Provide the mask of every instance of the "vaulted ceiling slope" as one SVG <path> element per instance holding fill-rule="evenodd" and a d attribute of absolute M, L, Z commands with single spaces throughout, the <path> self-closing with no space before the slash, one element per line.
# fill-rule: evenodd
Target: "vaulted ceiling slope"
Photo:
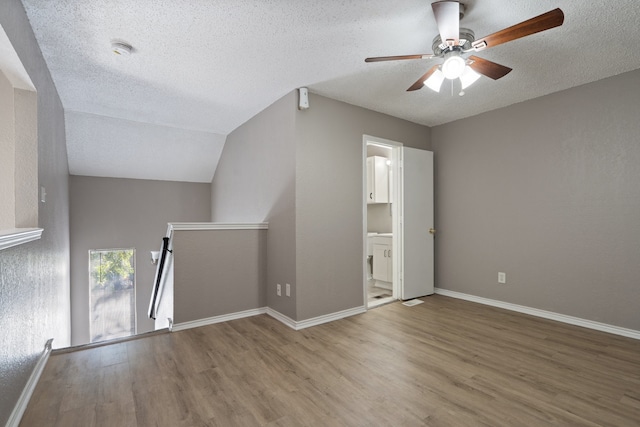
<path fill-rule="evenodd" d="M 227 134 L 291 90 L 306 85 L 312 92 L 429 126 L 438 125 L 639 68 L 640 56 L 634 51 L 640 40 L 640 5 L 637 0 L 618 0 L 611 2 L 587 2 L 580 0 L 509 1 L 505 0 L 463 0 L 467 11 L 460 24 L 482 37 L 560 6 L 565 14 L 565 25 L 484 51 L 481 57 L 513 68 L 512 72 L 497 82 L 482 76 L 462 97 L 445 85 L 439 94 L 426 89 L 408 93 L 405 89 L 438 60 L 418 60 L 365 64 L 364 57 L 375 56 L 430 53 L 433 39 L 438 33 L 430 2 L 422 0 L 299 1 L 199 0 L 22 0 L 65 109 L 70 170 L 74 174 L 204 182 L 210 183 Z M 127 41 L 135 49 L 130 56 L 113 55 L 110 46 L 112 40 Z"/>

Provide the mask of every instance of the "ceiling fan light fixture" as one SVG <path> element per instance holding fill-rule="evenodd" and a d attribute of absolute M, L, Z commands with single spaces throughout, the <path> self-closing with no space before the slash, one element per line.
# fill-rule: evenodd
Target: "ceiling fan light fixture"
<path fill-rule="evenodd" d="M 374 57 L 367 57 L 364 62 L 372 62 L 437 58 L 444 58 L 443 65 L 434 65 L 412 85 L 407 90 L 408 92 L 419 90 L 425 85 L 438 92 L 442 83 L 441 76 L 435 73 L 438 69 L 446 79 L 452 80 L 452 93 L 454 85 L 453 80 L 460 78 L 462 89 L 471 85 L 478 79 L 477 73 L 481 74 L 494 80 L 498 80 L 508 74 L 512 69 L 503 65 L 472 55 L 467 58 L 474 70 L 470 70 L 464 57 L 471 51 L 477 51 L 502 44 L 561 26 L 564 21 L 564 12 L 559 8 L 550 11 L 508 27 L 477 40 L 473 31 L 460 27 L 460 19 L 464 13 L 464 5 L 455 0 L 440 0 L 431 4 L 439 34 L 433 40 L 432 45 L 433 53 L 409 55 Z M 463 89 L 459 95 L 465 94 Z"/>
<path fill-rule="evenodd" d="M 463 73 L 460 77 L 461 85 L 462 90 L 470 86 L 476 81 L 480 78 L 480 74 L 474 71 L 471 67 L 467 66 L 466 66 Z"/>
<path fill-rule="evenodd" d="M 445 78 L 452 80 L 458 78 L 462 75 L 464 71 L 466 66 L 465 61 L 460 55 L 460 53 L 456 51 L 453 51 L 445 54 L 445 60 L 442 66 L 442 72 Z"/>
<path fill-rule="evenodd" d="M 439 92 L 442 84 L 445 78 L 443 72 L 439 69 L 438 69 L 430 75 L 424 82 L 424 85 L 436 92 Z"/>

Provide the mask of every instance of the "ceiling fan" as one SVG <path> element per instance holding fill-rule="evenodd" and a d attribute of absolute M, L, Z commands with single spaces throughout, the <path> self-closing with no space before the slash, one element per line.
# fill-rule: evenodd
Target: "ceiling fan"
<path fill-rule="evenodd" d="M 550 11 L 477 40 L 473 31 L 459 26 L 459 21 L 463 17 L 465 9 L 464 5 L 456 1 L 438 1 L 431 4 L 439 33 L 434 39 L 432 44 L 433 54 L 427 54 L 373 57 L 366 58 L 364 62 L 375 62 L 399 60 L 443 58 L 445 62 L 433 66 L 411 86 L 406 91 L 414 91 L 426 86 L 438 93 L 445 78 L 451 80 L 459 78 L 461 83 L 462 90 L 474 83 L 482 74 L 496 81 L 509 73 L 513 69 L 473 55 L 466 57 L 469 52 L 476 52 L 562 25 L 564 20 L 564 15 L 561 9 L 557 8 Z"/>

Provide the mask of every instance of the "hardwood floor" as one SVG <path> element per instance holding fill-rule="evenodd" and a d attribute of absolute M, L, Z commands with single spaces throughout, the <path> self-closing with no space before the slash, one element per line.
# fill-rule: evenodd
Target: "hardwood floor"
<path fill-rule="evenodd" d="M 259 316 L 75 352 L 52 355 L 26 411 L 21 426 L 467 426 L 640 426 L 640 341 L 576 327 L 437 295 L 423 298 L 426 303 L 408 308 L 397 302 L 345 319 L 295 332 L 267 315 Z"/>

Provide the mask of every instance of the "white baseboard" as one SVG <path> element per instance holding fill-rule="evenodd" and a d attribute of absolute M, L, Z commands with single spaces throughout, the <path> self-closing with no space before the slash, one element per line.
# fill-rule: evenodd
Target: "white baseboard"
<path fill-rule="evenodd" d="M 548 311 L 529 307 L 486 298 L 458 292 L 440 288 L 435 288 L 435 293 L 441 295 L 469 301 L 505 309 L 547 319 L 609 333 L 636 339 L 640 339 L 640 331 L 625 328 L 589 320 Z"/>
<path fill-rule="evenodd" d="M 366 306 L 360 306 L 328 314 L 300 321 L 295 321 L 287 316 L 284 315 L 275 310 L 268 308 L 266 313 L 295 330 L 299 330 L 310 327 L 330 322 L 366 312 Z"/>
<path fill-rule="evenodd" d="M 29 402 L 33 392 L 45 367 L 52 350 L 52 343 L 53 339 L 49 339 L 45 344 L 44 349 L 37 362 L 9 418 L 6 424 L 6 427 L 18 427 Z"/>
<path fill-rule="evenodd" d="M 171 329 L 172 332 L 203 326 L 218 323 L 249 317 L 266 313 L 267 309 L 265 308 L 260 308 L 256 309 L 253 309 L 222 315 L 191 321 L 180 323 L 173 323 Z"/>
<path fill-rule="evenodd" d="M 198 320 L 180 323 L 173 323 L 170 329 L 172 332 L 228 321 L 263 314 L 267 314 L 295 330 L 299 330 L 348 317 L 366 312 L 366 306 L 361 306 L 300 321 L 295 321 L 287 316 L 271 308 L 267 307 L 222 315 Z"/>
<path fill-rule="evenodd" d="M 269 307 L 267 307 L 266 314 L 274 318 L 289 327 L 295 330 L 297 330 L 296 325 L 297 322 L 285 315 Z"/>

